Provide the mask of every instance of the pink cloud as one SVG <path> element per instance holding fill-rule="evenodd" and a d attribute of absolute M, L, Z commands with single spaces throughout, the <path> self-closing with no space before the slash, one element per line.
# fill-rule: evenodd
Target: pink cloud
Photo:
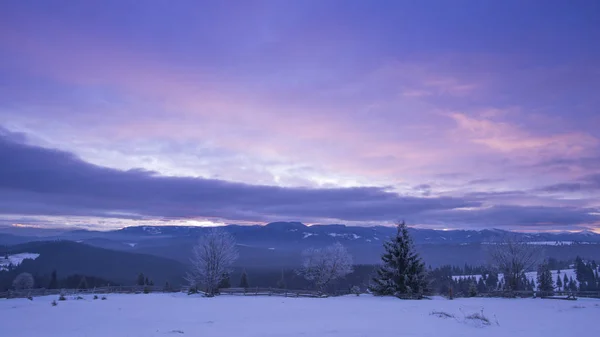
<path fill-rule="evenodd" d="M 518 151 L 534 151 L 543 155 L 550 156 L 571 156 L 580 155 L 597 147 L 598 143 L 598 139 L 588 134 L 580 132 L 562 133 L 550 135 L 534 135 L 516 126 L 506 122 L 500 122 L 485 118 L 474 118 L 462 113 L 450 113 L 448 116 L 455 121 L 457 126 L 460 137 L 465 137 L 475 143 L 484 145 L 491 149 L 506 153 Z M 494 111 L 493 116 L 499 113 Z"/>

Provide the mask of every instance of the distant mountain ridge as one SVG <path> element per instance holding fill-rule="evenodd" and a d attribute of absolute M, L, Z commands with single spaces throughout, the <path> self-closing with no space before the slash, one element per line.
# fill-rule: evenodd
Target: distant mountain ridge
<path fill-rule="evenodd" d="M 239 266 L 270 267 L 280 267 L 299 264 L 302 250 L 311 247 L 321 247 L 337 242 L 344 244 L 353 255 L 355 263 L 364 264 L 378 263 L 382 250 L 382 242 L 395 233 L 395 227 L 378 226 L 368 227 L 335 225 L 315 225 L 307 226 L 299 222 L 275 222 L 265 225 L 228 225 L 221 228 L 235 236 L 240 252 Z M 565 259 L 579 255 L 594 259 L 600 259 L 600 234 L 590 232 L 568 233 L 526 233 L 510 232 L 498 229 L 470 230 L 440 230 L 409 228 L 410 232 L 418 249 L 426 261 L 433 266 L 444 264 L 486 264 L 485 249 L 486 243 L 499 241 L 508 234 L 514 235 L 523 240 L 537 244 L 544 245 L 550 256 Z M 26 237 L 17 236 L 14 228 L 6 235 L 0 230 L 0 245 L 11 245 L 34 241 L 68 240 L 106 249 L 146 254 L 173 259 L 185 264 L 189 263 L 190 250 L 201 234 L 207 232 L 209 227 L 181 226 L 135 226 L 109 231 L 96 231 L 78 230 L 61 232 L 53 236 L 45 234 L 37 237 L 34 231 L 28 229 Z"/>
<path fill-rule="evenodd" d="M 467 230 L 441 230 L 409 228 L 416 244 L 455 243 L 477 243 L 498 241 L 508 234 L 513 235 L 523 240 L 535 242 L 552 242 L 550 241 L 581 243 L 600 243 L 600 235 L 590 231 L 574 232 L 548 232 L 526 233 L 507 231 L 499 229 Z M 273 222 L 266 225 L 254 225 L 250 226 L 230 225 L 220 227 L 234 234 L 258 233 L 273 234 L 288 232 L 303 239 L 316 240 L 318 236 L 329 236 L 335 238 L 343 238 L 351 240 L 363 240 L 369 242 L 380 240 L 394 234 L 395 228 L 390 226 L 373 226 L 369 227 L 355 226 L 348 226 L 339 224 L 306 226 L 300 222 Z M 198 235 L 207 230 L 207 227 L 185 226 L 134 226 L 125 228 L 113 232 L 142 235 L 169 236 L 179 236 Z"/>
<path fill-rule="evenodd" d="M 287 239 L 314 241 L 337 241 L 341 240 L 360 241 L 367 243 L 374 243 L 392 235 L 396 229 L 392 226 L 348 226 L 340 224 L 320 225 L 307 226 L 300 222 L 274 222 L 264 225 L 228 225 L 220 227 L 243 240 L 248 236 L 254 239 L 262 236 L 274 238 L 279 237 Z M 65 239 L 77 239 L 102 238 L 109 239 L 128 238 L 139 240 L 150 238 L 183 237 L 197 236 L 207 231 L 210 227 L 188 226 L 132 226 L 110 231 L 91 231 L 78 229 L 70 231 L 65 230 L 57 231 L 53 229 L 37 229 L 27 228 L 22 235 L 19 235 L 20 228 L 11 227 L 5 228 L 0 228 L 0 244 L 12 244 L 38 240 Z M 481 243 L 498 241 L 508 234 L 513 235 L 526 241 L 541 242 L 600 243 L 600 234 L 589 231 L 575 232 L 547 232 L 527 233 L 507 231 L 499 229 L 465 230 L 442 230 L 411 228 L 409 230 L 416 244 Z"/>

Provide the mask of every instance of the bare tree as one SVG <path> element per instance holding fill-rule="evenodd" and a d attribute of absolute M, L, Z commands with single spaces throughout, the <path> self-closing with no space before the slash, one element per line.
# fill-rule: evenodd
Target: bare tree
<path fill-rule="evenodd" d="M 332 245 L 321 249 L 309 248 L 303 252 L 303 261 L 302 266 L 298 273 L 303 276 L 306 280 L 313 282 L 319 291 L 323 292 L 332 280 L 345 277 L 348 274 L 353 272 L 353 259 L 344 246 L 338 243 Z"/>
<path fill-rule="evenodd" d="M 227 274 L 232 264 L 238 257 L 235 240 L 229 233 L 217 228 L 213 228 L 204 235 L 200 237 L 198 243 L 192 248 L 191 269 L 186 278 L 192 288 L 196 288 L 203 287 L 208 296 L 213 296 L 217 293 L 219 284 Z"/>
<path fill-rule="evenodd" d="M 504 281 L 505 285 L 508 290 L 519 290 L 523 288 L 524 275 L 526 271 L 533 270 L 542 260 L 543 252 L 540 246 L 535 245 L 519 240 L 513 236 L 507 236 L 500 242 L 492 243 L 489 248 L 489 254 L 495 268 L 500 272 L 504 274 Z"/>
<path fill-rule="evenodd" d="M 17 290 L 24 290 L 33 288 L 34 284 L 34 280 L 33 276 L 29 273 L 25 272 L 20 274 L 14 279 L 13 283 L 13 287 Z"/>

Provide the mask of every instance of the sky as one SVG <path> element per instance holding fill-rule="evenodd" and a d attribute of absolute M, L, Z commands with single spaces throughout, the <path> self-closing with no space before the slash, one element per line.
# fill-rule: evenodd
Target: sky
<path fill-rule="evenodd" d="M 107 229 L 133 225 L 203 225 L 213 223 L 259 224 L 274 221 L 300 221 L 309 224 L 385 225 L 403 219 L 413 226 L 438 229 L 470 229 L 493 228 L 527 231 L 600 231 L 600 5 L 597 0 L 466 1 L 356 1 L 352 0 L 252 1 L 136 1 L 124 0 L 56 1 L 10 0 L 0 2 L 0 224 Z"/>

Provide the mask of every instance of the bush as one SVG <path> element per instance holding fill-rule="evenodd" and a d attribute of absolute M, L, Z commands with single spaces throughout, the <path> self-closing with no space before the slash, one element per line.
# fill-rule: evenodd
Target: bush
<path fill-rule="evenodd" d="M 486 317 L 483 313 L 483 311 L 480 313 L 474 313 L 470 315 L 465 316 L 465 319 L 473 320 L 477 320 L 481 322 L 484 325 L 491 325 L 490 319 Z"/>
<path fill-rule="evenodd" d="M 78 296 L 77 295 L 76 300 L 83 300 L 84 298 L 80 296 Z"/>
<path fill-rule="evenodd" d="M 63 295 L 65 294 L 60 294 L 59 299 L 59 301 L 65 301 L 68 299 Z"/>
<path fill-rule="evenodd" d="M 357 295 L 355 296 L 359 296 L 361 294 L 361 290 L 360 287 L 356 286 L 353 286 L 350 291 L 352 292 L 350 293 Z"/>
<path fill-rule="evenodd" d="M 32 296 L 28 296 L 27 298 L 28 300 L 33 301 L 33 297 Z"/>
<path fill-rule="evenodd" d="M 56 300 L 53 300 L 51 303 L 52 306 L 57 306 L 58 304 Z"/>
<path fill-rule="evenodd" d="M 429 314 L 435 316 L 436 316 L 440 318 L 454 318 L 455 316 L 446 312 L 442 311 L 434 311 Z"/>
<path fill-rule="evenodd" d="M 143 293 L 146 294 L 150 293 L 150 290 L 148 286 L 145 286 L 143 289 Z"/>
<path fill-rule="evenodd" d="M 102 296 L 101 300 L 107 300 L 107 297 L 106 296 Z"/>
<path fill-rule="evenodd" d="M 98 296 L 96 295 L 94 295 L 93 299 L 96 300 L 98 299 Z"/>

